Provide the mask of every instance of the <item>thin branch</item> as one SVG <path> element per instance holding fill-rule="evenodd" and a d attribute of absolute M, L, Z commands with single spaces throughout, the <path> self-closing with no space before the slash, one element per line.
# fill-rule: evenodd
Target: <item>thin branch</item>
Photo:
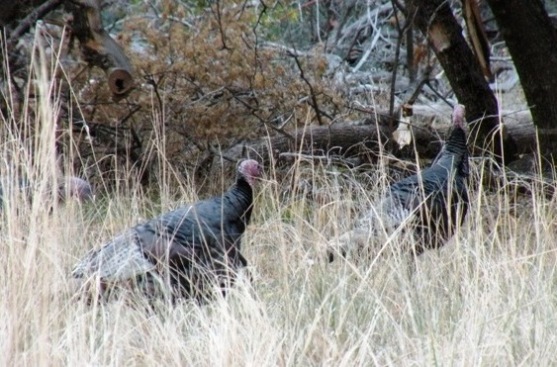
<path fill-rule="evenodd" d="M 436 89 L 431 85 L 431 80 L 428 79 L 425 84 L 427 85 L 432 92 L 446 103 L 450 106 L 452 106 L 452 103 L 447 100 L 446 96 L 443 95 Z"/>
<path fill-rule="evenodd" d="M 294 137 L 287 132 L 282 129 L 283 128 L 278 128 L 261 117 L 257 114 L 257 109 L 250 105 L 240 98 L 237 97 L 235 93 L 234 93 L 228 88 L 226 88 L 232 95 L 233 98 L 240 103 L 250 110 L 253 116 L 255 117 L 262 123 L 278 133 L 293 141 Z"/>
<path fill-rule="evenodd" d="M 313 103 L 312 107 L 313 107 L 316 113 L 316 117 L 319 123 L 319 125 L 323 125 L 324 124 L 322 120 L 321 113 L 318 107 L 317 98 L 314 90 L 312 85 L 311 84 L 305 76 L 304 72 L 298 57 L 297 56 L 293 56 L 293 57 L 300 72 L 300 76 L 305 83 L 307 84 L 310 91 L 311 98 Z"/>
<path fill-rule="evenodd" d="M 338 44 L 340 37 L 349 17 L 352 13 L 354 10 L 356 5 L 356 1 L 351 1 L 350 3 L 346 5 L 346 9 L 345 9 L 343 17 L 337 28 L 334 45 L 338 45 Z M 358 28 L 357 34 L 359 35 L 364 28 L 360 28 L 359 30 Z"/>
<path fill-rule="evenodd" d="M 343 60 L 347 60 L 350 54 L 356 45 L 357 42 L 364 28 L 360 28 L 353 39 L 343 59 Z"/>
<path fill-rule="evenodd" d="M 9 50 L 13 47 L 21 37 L 21 36 L 29 30 L 37 20 L 56 8 L 61 4 L 63 0 L 48 0 L 36 8 L 31 12 L 22 20 L 19 22 L 17 27 L 11 32 L 10 37 L 7 44 Z"/>
<path fill-rule="evenodd" d="M 407 31 L 406 32 L 406 64 L 408 72 L 409 79 L 411 83 L 415 82 L 417 76 L 416 67 L 414 63 L 414 20 L 417 11 L 414 7 L 412 2 L 407 2 L 406 13 L 407 21 L 409 22 Z"/>
<path fill-rule="evenodd" d="M 135 105 L 128 113 L 128 114 L 121 119 L 120 120 L 118 124 L 121 125 L 125 123 L 137 112 L 142 109 L 141 105 Z"/>
<path fill-rule="evenodd" d="M 222 49 L 229 49 L 227 46 L 226 41 L 225 30 L 224 32 L 222 21 L 222 17 L 220 5 L 220 0 L 216 0 L 218 1 L 215 1 L 216 9 L 215 11 L 212 6 L 210 8 L 212 13 L 214 14 L 217 21 L 222 44 Z"/>
<path fill-rule="evenodd" d="M 163 114 L 162 113 L 163 111 L 163 102 L 159 92 L 158 83 L 159 82 L 156 82 L 152 76 L 145 76 L 145 79 L 147 83 L 153 87 L 154 92 L 157 99 L 159 113 Z M 162 80 L 163 76 L 161 76 Z M 160 83 L 160 78 L 159 81 Z"/>
<path fill-rule="evenodd" d="M 424 74 L 421 79 L 416 85 L 413 92 L 410 96 L 406 101 L 405 104 L 413 105 L 415 103 L 423 88 L 423 86 L 429 83 L 431 74 L 433 70 L 433 66 L 432 65 L 428 65 L 428 66 L 424 72 Z"/>
<path fill-rule="evenodd" d="M 352 69 L 354 73 L 358 71 L 363 65 L 366 62 L 372 51 L 375 47 L 378 41 L 381 37 L 381 33 L 379 27 L 377 27 L 377 12 L 376 14 L 375 21 L 375 25 L 371 24 L 371 21 L 370 24 L 371 27 L 374 32 L 374 36 L 369 47 L 361 58 L 357 65 Z"/>
<path fill-rule="evenodd" d="M 394 62 L 390 88 L 391 88 L 390 94 L 389 111 L 390 116 L 393 116 L 394 111 L 395 95 L 395 87 L 397 75 L 397 71 L 400 59 L 400 51 L 402 44 L 403 37 L 406 31 L 412 23 L 410 18 L 406 18 L 405 23 L 401 29 L 397 12 L 396 5 L 393 0 L 392 0 L 394 15 L 397 27 L 398 33 L 397 43 L 396 45 Z"/>

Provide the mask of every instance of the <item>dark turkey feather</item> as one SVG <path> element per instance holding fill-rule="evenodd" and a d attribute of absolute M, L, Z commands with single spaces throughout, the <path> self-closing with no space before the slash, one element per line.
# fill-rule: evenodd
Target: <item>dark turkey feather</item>
<path fill-rule="evenodd" d="M 174 296 L 201 299 L 207 296 L 207 286 L 220 285 L 224 289 L 233 282 L 239 269 L 246 266 L 247 262 L 240 252 L 242 236 L 250 220 L 253 201 L 253 184 L 262 172 L 261 166 L 255 160 L 245 160 L 239 164 L 236 181 L 232 187 L 222 195 L 179 208 L 136 226 L 123 233 L 99 249 L 88 254 L 74 269 L 73 276 L 77 278 L 96 278 L 103 284 L 133 280 L 142 283 L 145 278 L 169 286 Z M 152 288 L 151 283 L 146 288 Z"/>
<path fill-rule="evenodd" d="M 453 126 L 449 136 L 443 147 L 430 166 L 418 173 L 401 180 L 391 185 L 386 193 L 373 208 L 358 223 L 354 229 L 342 235 L 334 247 L 338 247 L 338 251 L 344 253 L 354 247 L 359 248 L 364 247 L 380 232 L 392 233 L 403 225 L 411 227 L 416 241 L 415 253 L 420 255 L 425 249 L 441 247 L 454 233 L 455 229 L 462 223 L 466 215 L 469 201 L 467 190 L 467 182 L 469 174 L 469 155 L 467 147 L 466 130 L 463 106 L 457 105 L 453 112 Z"/>

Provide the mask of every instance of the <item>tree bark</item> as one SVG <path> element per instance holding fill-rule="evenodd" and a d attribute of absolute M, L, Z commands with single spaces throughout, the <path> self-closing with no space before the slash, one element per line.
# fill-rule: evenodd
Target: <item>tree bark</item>
<path fill-rule="evenodd" d="M 266 138 L 246 145 L 242 144 L 234 146 L 224 151 L 222 155 L 232 162 L 244 157 L 247 150 L 253 158 L 266 162 L 279 159 L 279 154 L 287 152 L 300 152 L 324 155 L 334 148 L 338 154 L 349 155 L 351 151 L 355 153 L 358 146 L 364 145 L 372 150 L 387 142 L 390 131 L 388 125 L 363 125 L 359 126 L 346 124 L 335 124 L 327 126 L 310 126 L 297 132 L 290 137 L 281 135 L 270 138 Z"/>
<path fill-rule="evenodd" d="M 419 29 L 427 36 L 434 51 L 439 61 L 442 66 L 459 102 L 466 106 L 466 119 L 471 125 L 472 141 L 476 142 L 473 150 L 476 154 L 486 148 L 490 150 L 498 157 L 504 157 L 505 161 L 514 159 L 516 147 L 512 139 L 502 139 L 503 134 L 499 128 L 498 108 L 497 101 L 493 93 L 484 77 L 480 66 L 462 35 L 462 29 L 455 18 L 447 1 L 443 0 L 409 0 L 416 10 L 415 22 Z"/>
<path fill-rule="evenodd" d="M 552 22 L 544 8 L 542 1 L 538 0 L 487 0 L 488 4 L 491 8 L 503 37 L 511 55 L 519 76 L 534 122 L 538 129 L 541 154 L 553 157 L 557 152 L 557 43 L 557 30 L 552 26 Z"/>

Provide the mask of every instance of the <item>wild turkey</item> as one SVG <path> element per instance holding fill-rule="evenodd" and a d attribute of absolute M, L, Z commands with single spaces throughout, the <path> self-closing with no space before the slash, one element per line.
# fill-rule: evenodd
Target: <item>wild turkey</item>
<path fill-rule="evenodd" d="M 68 176 L 60 179 L 58 186 L 55 190 L 61 202 L 65 202 L 71 199 L 81 202 L 89 201 L 94 199 L 93 189 L 90 183 L 83 179 L 73 176 Z M 3 179 L 0 185 L 0 208 L 4 207 L 4 201 L 16 196 L 20 195 L 20 197 L 25 198 L 31 202 L 35 194 L 37 189 L 28 179 L 20 178 L 15 185 Z"/>
<path fill-rule="evenodd" d="M 240 251 L 242 236 L 250 220 L 253 202 L 253 189 L 256 179 L 260 177 L 262 172 L 262 166 L 255 160 L 244 160 L 239 164 L 235 183 L 224 194 L 188 205 L 162 215 L 128 230 L 97 250 L 92 251 L 79 262 L 73 271 L 73 277 L 98 281 L 101 296 L 115 284 L 131 284 L 149 297 L 158 297 L 160 290 L 171 290 L 172 299 L 182 298 L 192 298 L 202 301 L 210 297 L 210 289 L 218 285 L 224 294 L 226 288 L 233 283 L 239 269 L 246 266 L 247 262 Z"/>
<path fill-rule="evenodd" d="M 440 247 L 453 235 L 457 227 L 465 218 L 468 207 L 467 181 L 469 174 L 469 155 L 467 147 L 464 106 L 456 105 L 453 112 L 453 127 L 446 142 L 430 166 L 418 173 L 401 180 L 391 185 L 386 193 L 378 202 L 358 223 L 354 229 L 342 235 L 329 251 L 329 260 L 333 261 L 335 251 L 345 255 L 348 250 L 365 248 L 373 238 L 383 234 L 390 235 L 400 228 L 410 228 L 415 239 L 414 254 L 419 255 L 426 249 Z"/>

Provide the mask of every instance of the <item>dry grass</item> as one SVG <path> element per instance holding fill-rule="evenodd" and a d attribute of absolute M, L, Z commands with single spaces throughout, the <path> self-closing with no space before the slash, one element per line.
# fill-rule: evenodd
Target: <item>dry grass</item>
<path fill-rule="evenodd" d="M 492 193 L 474 187 L 470 214 L 460 232 L 442 250 L 426 252 L 409 271 L 409 262 L 403 257 L 353 263 L 342 260 L 329 265 L 320 258 L 320 245 L 326 237 L 337 235 L 349 226 L 353 207 L 363 207 L 378 192 L 364 187 L 360 176 L 344 172 L 350 179 L 322 167 L 294 166 L 289 174 L 299 180 L 301 175 L 321 190 L 317 201 L 295 190 L 285 196 L 271 167 L 259 188 L 254 217 L 242 246 L 255 276 L 252 284 L 241 280 L 228 297 L 202 307 L 187 302 L 171 308 L 161 304 L 157 312 L 149 312 L 120 300 L 104 305 L 89 306 L 74 297 L 69 273 L 75 261 L 93 246 L 98 246 L 117 232 L 144 218 L 177 205 L 172 195 L 181 191 L 184 202 L 195 199 L 194 188 L 186 182 L 182 188 L 163 187 L 161 197 L 154 203 L 136 189 L 83 206 L 72 203 L 61 207 L 47 194 L 38 195 L 56 178 L 54 144 L 55 98 L 43 98 L 37 107 L 39 112 L 23 121 L 42 132 L 33 146 L 41 158 L 33 164 L 27 159 L 28 145 L 20 143 L 17 133 L 5 137 L 0 154 L 5 166 L 26 167 L 26 174 L 41 183 L 31 204 L 15 193 L 6 200 L 2 214 L 0 292 L 0 364 L 17 366 L 62 365 L 268 366 L 445 365 L 555 365 L 557 297 L 555 242 L 555 199 L 544 197 L 536 187 L 518 205 L 506 187 Z M 46 69 L 37 73 L 41 94 L 50 96 L 51 86 Z M 383 172 L 369 172 L 368 186 L 387 181 Z M 18 180 L 12 173 L 6 180 Z M 49 213 L 50 202 L 55 208 Z"/>

